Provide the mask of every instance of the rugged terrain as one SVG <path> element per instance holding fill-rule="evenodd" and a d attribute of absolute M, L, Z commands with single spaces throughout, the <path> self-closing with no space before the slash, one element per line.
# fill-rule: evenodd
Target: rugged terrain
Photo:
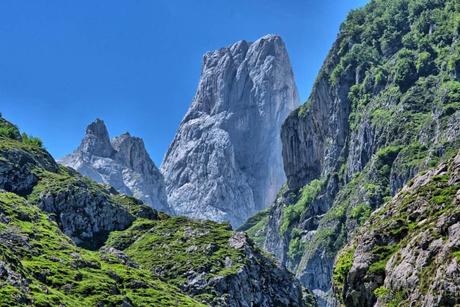
<path fill-rule="evenodd" d="M 298 96 L 286 48 L 280 37 L 275 35 L 268 35 L 252 43 L 241 41 L 225 48 L 205 54 L 201 77 L 196 94 L 191 105 L 182 122 L 161 166 L 165 179 L 169 203 L 177 214 L 197 218 L 219 221 L 228 221 L 234 226 L 238 226 L 252 215 L 268 206 L 285 180 L 282 162 L 280 131 L 281 125 L 288 114 L 298 106 Z"/>
<path fill-rule="evenodd" d="M 116 137 L 111 141 L 106 127 L 103 121 L 98 119 L 87 127 L 85 135 L 79 147 L 71 154 L 61 159 L 59 163 L 72 168 L 76 170 L 83 175 L 89 177 L 97 182 L 107 184 L 111 186 L 121 193 L 135 197 L 143 201 L 156 209 L 167 213 L 171 213 L 167 200 L 166 192 L 164 182 L 164 178 L 151 159 L 144 146 L 143 140 L 126 133 Z"/>
<path fill-rule="evenodd" d="M 460 210 L 460 2 L 453 0 L 372 0 L 362 9 L 352 11 L 344 22 L 320 72 L 307 102 L 296 110 L 297 94 L 285 46 L 278 36 L 269 35 L 251 44 L 243 41 L 205 55 L 200 83 L 195 97 L 162 164 L 168 198 L 173 212 L 189 217 L 171 217 L 109 187 L 98 184 L 53 160 L 38 139 L 20 133 L 16 127 L 0 117 L 0 302 L 11 305 L 121 305 L 302 306 L 316 304 L 310 292 L 302 290 L 300 284 L 313 291 L 320 306 L 453 306 L 460 303 Z M 99 120 L 88 127 L 87 135 L 76 153 L 66 159 L 92 175 L 126 193 L 135 196 L 132 171 L 137 174 L 158 173 L 142 146 L 127 134 L 110 141 L 106 127 Z M 247 220 L 235 233 L 226 221 L 236 227 Z M 282 266 L 255 245 L 271 253 Z M 297 281 L 282 265 L 294 272 Z"/>
<path fill-rule="evenodd" d="M 455 158 L 414 178 L 387 204 L 375 212 L 358 232 L 355 237 L 340 253 L 334 270 L 334 289 L 340 300 L 348 306 L 382 306 L 386 305 L 397 306 L 453 306 L 460 303 L 460 152 Z"/>
<path fill-rule="evenodd" d="M 0 117 L 0 306 L 26 305 L 43 306 L 226 306 L 306 306 L 308 297 L 298 282 L 288 271 L 257 249 L 244 233 L 233 232 L 228 224 L 190 220 L 182 217 L 171 217 L 155 210 L 132 197 L 120 194 L 113 189 L 97 183 L 69 168 L 57 164 L 43 147 L 40 140 L 20 133 L 14 125 Z"/>
<path fill-rule="evenodd" d="M 389 200 L 416 174 L 432 167 L 456 154 L 460 144 L 460 34 L 460 9 L 458 1 L 448 0 L 429 1 L 409 0 L 386 1 L 374 0 L 361 9 L 352 11 L 342 25 L 336 41 L 326 59 L 307 102 L 289 115 L 282 127 L 283 161 L 288 183 L 280 190 L 272 207 L 251 218 L 239 229 L 244 230 L 262 247 L 272 253 L 292 270 L 305 286 L 316 293 L 322 305 L 332 304 L 331 283 L 334 260 L 339 250 L 352 239 L 356 229 L 366 221 L 371 213 Z"/>

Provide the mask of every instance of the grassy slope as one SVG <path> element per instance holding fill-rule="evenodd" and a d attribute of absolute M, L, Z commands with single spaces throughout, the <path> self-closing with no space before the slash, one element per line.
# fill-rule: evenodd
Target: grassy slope
<path fill-rule="evenodd" d="M 21 303 L 30 303 L 37 306 L 53 306 L 59 304 L 64 304 L 68 306 L 90 306 L 101 304 L 108 306 L 119 306 L 124 300 L 139 305 L 175 306 L 178 304 L 186 306 L 199 306 L 199 303 L 179 293 L 177 289 L 164 283 L 153 277 L 148 270 L 129 267 L 121 263 L 116 263 L 116 257 L 108 261 L 102 259 L 100 253 L 93 251 L 89 251 L 76 247 L 59 229 L 55 223 L 50 221 L 47 216 L 25 199 L 12 193 L 0 193 L 0 215 L 3 221 L 0 225 L 0 258 L 26 281 L 23 287 L 17 287 L 8 279 L 0 277 L 0 299 L 1 305 L 17 305 Z"/>
<path fill-rule="evenodd" d="M 243 266 L 247 259 L 243 251 L 229 246 L 228 242 L 233 233 L 229 225 L 206 221 L 194 221 L 181 217 L 164 217 L 156 221 L 141 219 L 137 220 L 127 231 L 112 232 L 106 244 L 122 250 L 133 259 L 156 274 L 161 279 L 187 292 L 190 279 L 197 278 L 203 278 L 208 282 L 212 279 L 234 274 Z M 192 291 L 193 297 L 201 301 L 213 301 L 214 291 L 210 288 Z"/>
<path fill-rule="evenodd" d="M 96 193 L 108 199 L 108 205 L 115 206 L 145 220 L 158 218 L 157 213 L 131 197 L 110 194 L 107 188 L 82 177 L 66 168 L 58 167 L 52 158 L 41 146 L 41 142 L 26 142 L 20 136 L 19 131 L 15 126 L 0 117 L 0 157 L 6 165 L 12 165 L 18 169 L 25 168 L 38 179 L 28 195 L 20 196 L 16 194 L 0 191 L 0 266 L 3 270 L 0 276 L 0 306 L 22 305 L 51 306 L 62 304 L 69 306 L 119 306 L 124 302 L 139 306 L 201 306 L 202 304 L 180 292 L 178 288 L 161 281 L 148 270 L 137 264 L 103 251 L 92 251 L 77 247 L 67 236 L 63 234 L 56 223 L 46 214 L 34 205 L 43 193 L 55 193 L 68 192 L 70 188 Z M 18 161 L 8 160 L 13 156 L 20 156 L 24 160 Z"/>

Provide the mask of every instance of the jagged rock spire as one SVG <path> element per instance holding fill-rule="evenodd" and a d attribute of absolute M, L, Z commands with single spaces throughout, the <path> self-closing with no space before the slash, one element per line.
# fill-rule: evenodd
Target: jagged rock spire
<path fill-rule="evenodd" d="M 109 134 L 104 122 L 104 121 L 97 119 L 89 125 L 86 129 L 86 133 L 77 151 L 90 155 L 95 155 L 101 157 L 110 157 L 114 154 L 114 150 L 110 142 Z"/>
<path fill-rule="evenodd" d="M 89 177 L 98 182 L 108 184 L 120 192 L 140 199 L 154 208 L 168 213 L 172 213 L 167 202 L 164 179 L 147 152 L 142 139 L 126 133 L 114 138 L 111 143 L 107 128 L 102 120 L 98 119 L 87 127 L 85 136 L 80 145 L 72 154 L 65 157 L 59 161 L 62 164 L 74 168 L 82 174 Z"/>
<path fill-rule="evenodd" d="M 151 173 L 154 168 L 156 168 L 145 148 L 144 141 L 140 138 L 131 136 L 128 132 L 116 137 L 112 141 L 112 145 L 116 152 L 116 156 L 118 160 L 123 161 L 124 164 L 137 172 L 145 175 Z"/>
<path fill-rule="evenodd" d="M 256 212 L 268 206 L 285 180 L 281 155 L 281 143 L 279 134 L 283 119 L 298 106 L 298 96 L 286 48 L 281 38 L 276 35 L 267 35 L 253 43 L 242 41 L 225 48 L 206 53 L 204 57 L 201 77 L 196 94 L 163 161 L 162 170 L 165 177 L 170 205 L 180 214 L 196 218 L 202 218 L 220 221 L 230 221 L 235 227 Z"/>

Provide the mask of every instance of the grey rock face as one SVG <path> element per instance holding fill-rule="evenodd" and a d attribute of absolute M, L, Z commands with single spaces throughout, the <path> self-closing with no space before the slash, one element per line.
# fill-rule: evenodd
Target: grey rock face
<path fill-rule="evenodd" d="M 284 123 L 281 131 L 283 146 L 283 155 L 284 167 L 290 189 L 297 190 L 312 180 L 335 170 L 342 161 L 348 136 L 348 119 L 350 112 L 350 106 L 347 96 L 348 89 L 352 83 L 352 76 L 348 75 L 334 87 L 330 85 L 326 75 L 321 75 L 316 83 L 308 104 L 290 115 Z"/>
<path fill-rule="evenodd" d="M 80 145 L 76 151 L 60 160 L 59 163 L 72 168 L 84 175 L 100 183 L 108 184 L 121 193 L 136 197 L 156 209 L 164 212 L 171 213 L 167 200 L 163 177 L 151 159 L 144 146 L 142 139 L 132 136 L 127 133 L 117 137 L 110 141 L 108 132 L 104 122 L 98 119 L 87 127 L 86 134 Z"/>
<path fill-rule="evenodd" d="M 206 286 L 210 286 L 218 292 L 228 294 L 222 297 L 222 302 L 216 302 L 216 306 L 251 306 L 255 305 L 260 306 L 308 306 L 302 295 L 302 288 L 299 282 L 283 267 L 278 266 L 264 256 L 253 246 L 244 233 L 238 232 L 229 239 L 229 246 L 243 251 L 248 260 L 245 265 L 235 274 L 221 277 L 212 278 Z M 259 282 L 246 282 L 249 280 Z"/>
<path fill-rule="evenodd" d="M 32 190 L 38 179 L 36 175 L 30 170 L 35 167 L 39 167 L 49 171 L 54 172 L 58 170 L 58 165 L 49 154 L 45 150 L 39 149 L 33 154 L 24 149 L 18 148 L 6 148 L 0 148 L 0 172 L 3 176 L 0 176 L 0 189 L 10 192 L 16 193 L 20 195 L 28 195 Z"/>
<path fill-rule="evenodd" d="M 269 34 L 253 43 L 242 41 L 205 55 L 199 86 L 191 106 L 184 118 L 166 155 L 161 168 L 165 177 L 169 202 L 177 214 L 219 221 L 229 221 L 236 227 L 257 211 L 268 206 L 285 180 L 282 163 L 281 152 L 280 127 L 286 117 L 298 104 L 298 96 L 286 49 L 280 37 Z"/>
<path fill-rule="evenodd" d="M 127 229 L 136 218 L 124 208 L 115 203 L 108 198 L 106 194 L 101 191 L 92 191 L 84 181 L 78 180 L 73 185 L 55 192 L 45 192 L 40 195 L 36 203 L 40 209 L 48 213 L 52 213 L 61 230 L 73 240 L 77 245 L 92 249 L 97 248 L 103 244 L 111 231 Z"/>
<path fill-rule="evenodd" d="M 103 121 L 99 119 L 89 125 L 86 130 L 86 134 L 84 139 L 77 150 L 87 155 L 93 155 L 101 157 L 111 157 L 115 152 L 111 145 L 108 132 L 106 127 Z"/>

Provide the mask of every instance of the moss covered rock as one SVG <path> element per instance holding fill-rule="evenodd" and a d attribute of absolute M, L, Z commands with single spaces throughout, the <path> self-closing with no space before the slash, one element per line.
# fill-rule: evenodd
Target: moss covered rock
<path fill-rule="evenodd" d="M 263 306 L 303 306 L 302 290 L 298 282 L 288 273 L 274 263 L 272 259 L 257 249 L 244 233 L 232 231 L 230 225 L 207 221 L 195 221 L 181 217 L 169 217 L 165 216 L 157 220 L 138 219 L 128 230 L 112 233 L 107 241 L 107 245 L 121 250 L 134 260 L 154 273 L 158 278 L 176 286 L 184 292 L 201 301 L 208 303 L 213 306 L 244 306 L 252 304 Z"/>
<path fill-rule="evenodd" d="M 374 304 L 395 306 L 399 304 L 406 305 L 416 304 L 423 306 L 452 306 L 460 303 L 460 285 L 458 281 L 460 276 L 460 262 L 458 256 L 460 245 L 460 152 L 456 157 L 423 174 L 416 177 L 407 185 L 386 205 L 374 213 L 336 260 L 334 271 L 334 286 L 337 297 L 347 306 L 374 306 Z"/>
<path fill-rule="evenodd" d="M 150 271 L 118 261 L 109 260 L 102 252 L 84 250 L 78 247 L 59 229 L 57 224 L 49 219 L 40 209 L 14 193 L 0 193 L 0 266 L 2 274 L 0 276 L 0 305 L 23 305 L 46 306 L 64 305 L 69 306 L 119 306 L 123 304 L 127 306 L 151 305 L 156 306 L 201 306 L 199 302 L 181 294 L 178 289 L 163 282 L 153 276 Z"/>

